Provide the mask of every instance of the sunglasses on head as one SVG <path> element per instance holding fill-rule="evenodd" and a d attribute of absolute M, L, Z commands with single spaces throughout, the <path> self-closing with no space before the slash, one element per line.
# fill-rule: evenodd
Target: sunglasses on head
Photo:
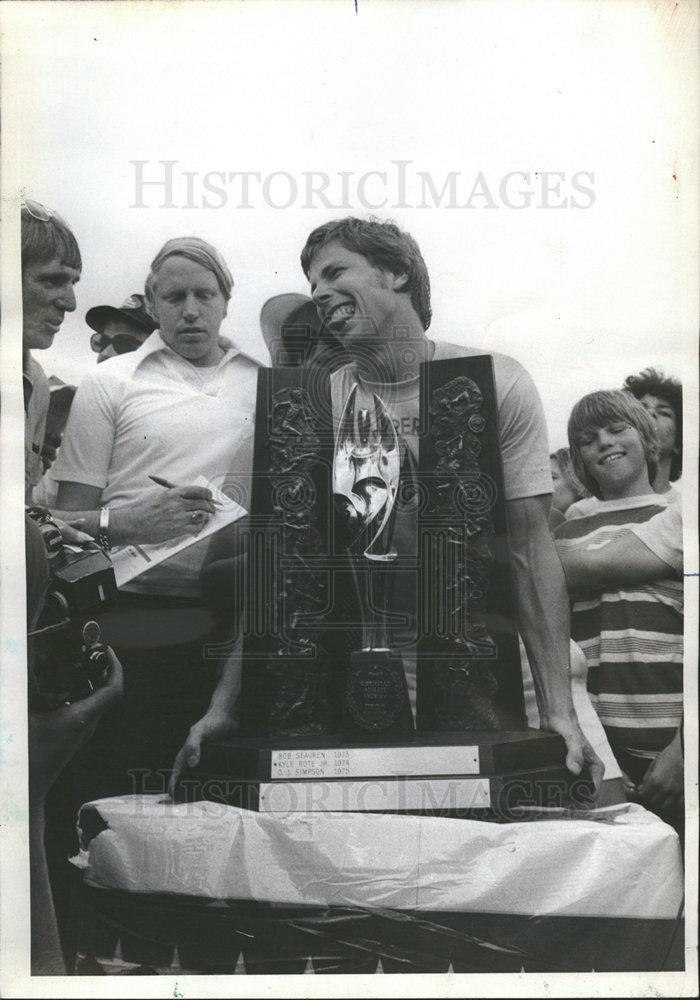
<path fill-rule="evenodd" d="M 103 333 L 96 332 L 91 335 L 90 342 L 90 346 L 93 352 L 98 353 L 110 346 L 113 348 L 116 354 L 122 354 L 131 352 L 141 346 L 141 341 L 127 334 L 117 334 L 111 337 Z"/>
<path fill-rule="evenodd" d="M 48 222 L 55 217 L 55 213 L 38 202 L 31 199 L 26 199 L 22 204 L 21 208 L 26 211 L 30 216 L 38 221 L 44 222 Z"/>

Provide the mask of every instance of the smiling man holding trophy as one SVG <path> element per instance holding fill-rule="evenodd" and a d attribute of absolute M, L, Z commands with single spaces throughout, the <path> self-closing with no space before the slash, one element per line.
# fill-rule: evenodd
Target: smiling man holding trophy
<path fill-rule="evenodd" d="M 251 581 L 241 704 L 242 733 L 257 746 L 256 764 L 245 763 L 241 745 L 202 763 L 204 773 L 274 782 L 226 799 L 269 810 L 275 778 L 295 781 L 398 775 L 438 782 L 449 774 L 464 782 L 466 775 L 528 771 L 533 786 L 547 777 L 537 767 L 600 784 L 603 767 L 579 726 L 570 689 L 568 603 L 563 574 L 546 522 L 551 490 L 546 427 L 539 397 L 529 376 L 514 359 L 427 339 L 431 316 L 429 276 L 416 241 L 392 223 L 347 218 L 318 227 L 309 237 L 300 257 L 323 328 L 340 342 L 351 360 L 331 374 L 315 368 L 274 367 L 260 375 L 256 422 L 256 477 L 251 506 Z M 526 730 L 517 634 L 521 633 L 533 672 L 543 734 Z M 349 781 L 347 799 L 324 794 L 325 808 L 361 808 Z M 397 795 L 371 798 L 369 808 L 397 810 Z M 397 811 L 421 810 L 417 787 Z M 450 804 L 462 806 L 468 799 L 460 791 Z"/>

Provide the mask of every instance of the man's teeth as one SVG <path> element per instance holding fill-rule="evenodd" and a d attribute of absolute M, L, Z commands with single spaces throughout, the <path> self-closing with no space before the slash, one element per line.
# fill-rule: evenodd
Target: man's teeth
<path fill-rule="evenodd" d="M 601 460 L 601 464 L 610 462 L 625 457 L 621 454 L 617 453 L 617 454 L 610 455 L 605 457 Z"/>
<path fill-rule="evenodd" d="M 340 320 L 346 319 L 354 315 L 355 311 L 355 306 L 350 303 L 346 303 L 335 308 L 330 315 L 330 320 L 333 322 Z"/>

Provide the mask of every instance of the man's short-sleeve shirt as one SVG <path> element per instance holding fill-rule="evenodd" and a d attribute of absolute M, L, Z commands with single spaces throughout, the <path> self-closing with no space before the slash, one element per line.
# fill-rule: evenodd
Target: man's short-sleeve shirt
<path fill-rule="evenodd" d="M 547 428 L 541 401 L 533 381 L 525 369 L 516 361 L 506 355 L 491 353 L 493 359 L 500 442 L 504 477 L 505 499 L 510 500 L 551 493 L 552 487 Z M 332 392 L 334 413 L 336 421 L 355 381 L 365 385 L 370 392 L 377 392 L 392 413 L 397 430 L 417 459 L 418 451 L 418 420 L 419 392 L 418 379 L 396 385 L 365 382 L 358 377 L 355 366 L 351 364 L 340 369 L 332 375 Z M 433 356 L 434 361 L 483 355 L 487 352 L 437 341 Z"/>

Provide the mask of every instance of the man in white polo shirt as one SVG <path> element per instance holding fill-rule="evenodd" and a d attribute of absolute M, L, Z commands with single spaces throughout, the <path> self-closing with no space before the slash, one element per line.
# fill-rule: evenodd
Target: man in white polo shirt
<path fill-rule="evenodd" d="M 106 360 L 84 379 L 76 394 L 53 477 L 58 483 L 58 508 L 84 520 L 85 529 L 107 546 L 160 542 L 187 534 L 198 535 L 215 508 L 208 488 L 192 485 L 199 476 L 220 485 L 239 474 L 243 480 L 250 471 L 258 363 L 219 336 L 234 281 L 218 250 L 197 237 L 169 240 L 154 259 L 146 285 L 146 301 L 158 327 L 137 351 Z M 101 619 L 105 640 L 121 651 L 125 674 L 125 696 L 113 737 L 122 746 L 108 746 L 108 732 L 100 734 L 100 761 L 93 750 L 91 765 L 102 784 L 99 794 L 117 794 L 146 786 L 163 787 L 163 777 L 154 774 L 170 767 L 192 724 L 206 712 L 216 681 L 217 664 L 207 656 L 207 647 L 217 636 L 216 622 L 200 600 L 199 575 L 208 542 L 202 539 L 123 586 L 116 609 Z"/>

